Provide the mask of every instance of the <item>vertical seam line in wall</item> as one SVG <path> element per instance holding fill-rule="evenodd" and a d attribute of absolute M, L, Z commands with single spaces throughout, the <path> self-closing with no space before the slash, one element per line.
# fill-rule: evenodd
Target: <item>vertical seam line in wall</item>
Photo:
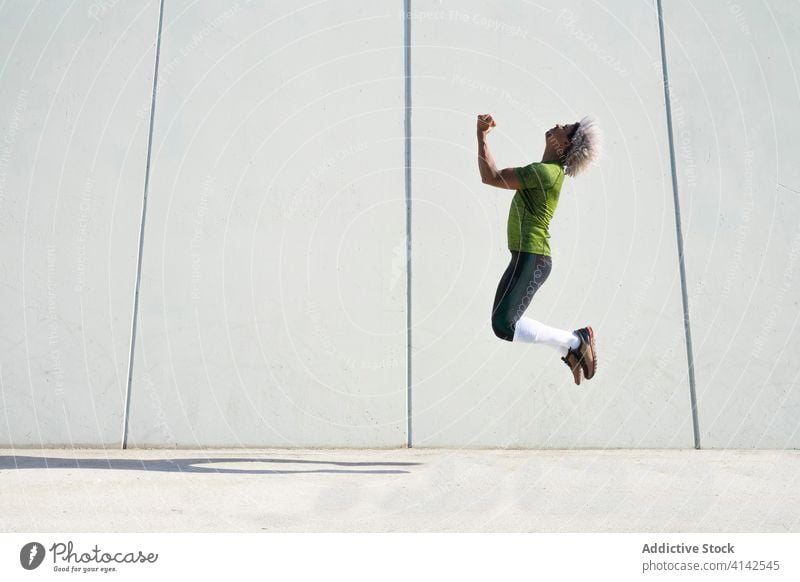
<path fill-rule="evenodd" d="M 701 449 L 694 371 L 693 351 L 691 338 L 690 317 L 688 298 L 682 230 L 679 201 L 677 176 L 671 108 L 670 91 L 665 44 L 664 23 L 661 0 L 656 0 L 657 8 L 665 101 L 671 168 L 674 207 L 682 297 L 689 380 L 690 396 L 694 438 L 694 445 L 696 449 Z"/>
<path fill-rule="evenodd" d="M 140 285 L 147 202 L 149 187 L 154 120 L 157 86 L 161 39 L 163 22 L 164 0 L 160 1 L 155 60 L 153 88 L 151 102 L 150 118 L 147 149 L 142 212 L 141 215 L 135 284 L 128 369 L 125 404 L 123 420 L 122 449 L 127 449 L 128 430 L 135 342 L 136 338 L 139 293 Z"/>
<path fill-rule="evenodd" d="M 411 296 L 411 276 L 412 272 L 411 255 L 411 53 L 410 49 L 411 37 L 410 8 L 411 0 L 403 0 L 404 10 L 404 137 L 404 145 L 405 171 L 404 175 L 405 185 L 406 220 L 405 228 L 406 248 L 406 337 L 407 341 L 406 350 L 406 360 L 407 408 L 406 412 L 407 426 L 407 447 L 412 448 L 412 362 L 411 325 L 412 321 L 411 312 L 412 307 Z"/>

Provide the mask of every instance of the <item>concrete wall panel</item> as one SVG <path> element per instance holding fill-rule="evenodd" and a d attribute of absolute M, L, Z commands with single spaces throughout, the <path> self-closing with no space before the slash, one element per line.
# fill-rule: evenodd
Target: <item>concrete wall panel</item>
<path fill-rule="evenodd" d="M 407 16 L 412 28 L 412 442 L 416 447 L 688 447 L 694 444 L 656 2 L 554 3 L 415 0 L 405 16 L 402 3 L 165 1 L 128 442 L 130 446 L 402 446 L 407 442 L 403 26 Z M 13 3 L 0 6 L 0 224 L 4 235 L 0 446 L 117 446 L 121 439 L 160 2 L 77 2 L 70 5 Z M 797 339 L 800 211 L 797 133 L 800 78 L 796 73 L 800 18 L 792 2 L 664 2 L 676 161 L 702 447 L 798 448 L 800 439 L 793 413 L 800 401 L 791 349 Z M 567 330 L 590 324 L 596 329 L 600 363 L 597 377 L 577 388 L 553 348 L 506 343 L 493 336 L 489 317 L 497 283 L 508 262 L 506 221 L 513 192 L 481 185 L 476 162 L 475 115 L 487 111 L 499 120 L 489 144 L 501 168 L 541 160 L 546 128 L 593 113 L 606 131 L 606 157 L 583 177 L 567 178 L 552 226 L 553 272 L 525 315 Z"/>
<path fill-rule="evenodd" d="M 412 27 L 414 168 L 412 358 L 415 446 L 603 447 L 691 447 L 692 429 L 660 57 L 656 10 L 652 2 L 613 2 L 602 6 L 576 3 L 443 2 L 413 2 Z M 475 115 L 492 112 L 499 122 L 489 139 L 499 167 L 521 166 L 542 159 L 545 129 L 593 113 L 606 132 L 606 159 L 583 177 L 567 178 L 551 228 L 553 271 L 525 315 L 566 330 L 591 324 L 597 333 L 599 369 L 596 377 L 578 387 L 552 347 L 511 344 L 494 337 L 489 321 L 496 286 L 510 258 L 504 233 L 513 191 L 482 186 L 478 173 L 475 136 Z"/>
<path fill-rule="evenodd" d="M 81 0 L 73 3 L 5 3 L 0 9 L 0 222 L 4 245 L 0 294 L 2 337 L 0 348 L 0 393 L 2 397 L 1 446 L 77 445 L 120 446 L 130 341 L 130 333 L 148 129 L 147 118 L 134 115 L 140 103 L 149 103 L 152 90 L 158 8 L 156 2 L 124 2 L 114 6 Z"/>
<path fill-rule="evenodd" d="M 166 4 L 154 145 L 153 173 L 144 248 L 139 336 L 136 346 L 130 446 L 400 446 L 406 443 L 405 314 L 405 207 L 403 185 L 403 30 L 396 3 L 254 3 L 180 2 L 172 0 Z"/>
<path fill-rule="evenodd" d="M 797 448 L 800 444 L 796 410 L 800 404 L 798 372 L 792 361 L 800 335 L 798 324 L 800 291 L 800 146 L 798 141 L 800 97 L 800 13 L 795 2 L 665 2 L 666 38 L 677 150 L 677 164 L 689 287 L 702 446 L 724 448 Z"/>

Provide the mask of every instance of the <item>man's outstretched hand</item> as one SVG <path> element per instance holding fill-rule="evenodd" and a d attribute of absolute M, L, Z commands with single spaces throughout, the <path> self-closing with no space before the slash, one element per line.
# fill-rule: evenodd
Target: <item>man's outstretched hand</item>
<path fill-rule="evenodd" d="M 491 114 L 479 114 L 477 122 L 477 130 L 479 134 L 486 134 L 491 131 L 492 128 L 496 126 L 496 123 Z"/>

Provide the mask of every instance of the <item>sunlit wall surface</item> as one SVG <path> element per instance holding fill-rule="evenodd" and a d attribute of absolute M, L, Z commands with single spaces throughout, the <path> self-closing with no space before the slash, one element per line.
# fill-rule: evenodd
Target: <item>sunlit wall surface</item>
<path fill-rule="evenodd" d="M 364 2 L 99 1 L 64 4 L 6 3 L 0 10 L 0 222 L 4 240 L 0 366 L 0 446 L 191 447 L 199 446 L 641 448 L 797 448 L 798 372 L 793 364 L 800 293 L 800 174 L 798 167 L 800 16 L 792 2 L 667 2 L 618 0 L 604 3 L 425 0 Z M 563 329 L 593 326 L 600 360 L 597 376 L 577 387 L 553 348 L 498 340 L 490 327 L 492 299 L 508 260 L 506 221 L 513 192 L 482 185 L 477 171 L 475 115 L 492 112 L 498 123 L 488 142 L 501 169 L 541 160 L 545 129 L 593 114 L 605 132 L 605 152 L 599 166 L 565 182 L 551 227 L 553 270 L 525 315 Z"/>

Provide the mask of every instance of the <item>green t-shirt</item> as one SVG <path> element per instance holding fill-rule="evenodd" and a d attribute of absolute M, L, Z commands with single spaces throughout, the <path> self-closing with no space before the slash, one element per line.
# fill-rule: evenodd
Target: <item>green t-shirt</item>
<path fill-rule="evenodd" d="M 557 205 L 561 188 L 564 178 L 564 166 L 557 162 L 535 162 L 523 167 L 516 168 L 516 173 L 522 186 L 514 195 L 509 213 L 507 231 L 509 249 L 550 256 L 549 233 L 548 227 Z"/>

